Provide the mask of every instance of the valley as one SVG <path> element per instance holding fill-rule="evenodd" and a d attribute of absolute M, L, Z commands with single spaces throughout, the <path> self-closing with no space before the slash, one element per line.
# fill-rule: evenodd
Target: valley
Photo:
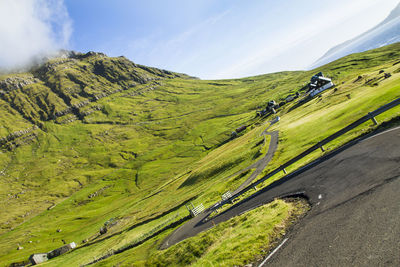
<path fill-rule="evenodd" d="M 166 236 L 189 219 L 188 204 L 210 206 L 215 204 L 226 191 L 234 191 L 251 175 L 251 171 L 242 175 L 238 172 L 257 162 L 267 154 L 271 138 L 260 135 L 270 126 L 267 122 L 279 115 L 280 121 L 269 127 L 268 132 L 279 131 L 277 149 L 267 166 L 254 180 L 259 179 L 309 147 L 375 109 L 400 97 L 400 43 L 347 56 L 311 71 L 280 72 L 239 79 L 206 81 L 187 75 L 135 64 L 123 57 L 112 58 L 100 53 L 69 53 L 67 57 L 54 59 L 26 73 L 0 75 L 0 262 L 2 266 L 26 262 L 31 254 L 48 252 L 73 241 L 79 246 L 74 250 L 42 264 L 52 266 L 81 266 L 95 261 L 113 251 L 130 248 L 95 265 L 154 265 L 153 256 L 157 255 L 158 264 L 163 265 L 163 258 L 157 250 Z M 304 102 L 292 101 L 280 107 L 276 114 L 257 116 L 257 111 L 264 108 L 271 99 L 281 103 L 291 94 L 305 95 L 310 77 L 321 71 L 334 82 L 335 86 Z M 332 142 L 322 151 L 314 152 L 286 170 L 289 173 L 359 136 L 380 127 L 367 122 Z M 271 229 L 302 209 L 299 205 L 278 200 L 272 207 L 266 206 L 259 211 L 266 215 L 272 209 L 281 216 L 265 216 L 267 220 L 272 220 Z M 377 117 L 380 124 L 390 121 L 392 126 L 398 124 L 400 111 L 399 106 Z M 189 255 L 176 265 L 193 263 L 208 255 L 204 248 L 198 255 Z M 284 174 L 280 173 L 263 182 L 262 188 L 282 178 Z M 244 124 L 247 128 L 234 138 L 231 132 Z M 251 262 L 262 251 L 254 251 L 243 264 Z M 232 228 L 240 232 L 245 225 L 234 222 Z M 166 253 L 176 254 L 180 246 L 171 246 Z M 185 241 L 196 251 L 196 245 L 190 238 Z M 232 250 L 223 247 L 217 253 L 227 253 Z M 270 238 L 263 235 L 261 242 L 268 243 Z M 106 233 L 99 233 L 101 227 L 107 227 Z M 221 245 L 215 240 L 208 245 Z"/>

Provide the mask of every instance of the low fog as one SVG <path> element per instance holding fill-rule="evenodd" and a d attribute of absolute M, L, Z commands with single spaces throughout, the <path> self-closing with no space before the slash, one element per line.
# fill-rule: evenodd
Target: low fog
<path fill-rule="evenodd" d="M 24 69 L 41 58 L 50 56 L 58 50 L 62 48 L 67 48 L 72 31 L 72 23 L 69 17 L 63 0 L 0 0 L 0 68 L 2 71 Z"/>

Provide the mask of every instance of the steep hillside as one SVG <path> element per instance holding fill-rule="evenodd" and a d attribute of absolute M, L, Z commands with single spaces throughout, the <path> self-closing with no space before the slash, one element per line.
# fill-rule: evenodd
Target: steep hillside
<path fill-rule="evenodd" d="M 167 71 L 135 64 L 123 57 L 115 58 L 110 58 L 100 53 L 90 52 L 86 54 L 70 53 L 68 57 L 53 59 L 42 65 L 33 69 L 30 73 L 13 75 L 6 75 L 1 77 L 0 88 L 0 95 L 2 100 L 7 103 L 7 110 L 15 110 L 27 121 L 40 126 L 42 121 L 47 121 L 61 118 L 67 114 L 81 120 L 91 112 L 98 107 L 94 103 L 104 97 L 145 84 L 155 83 L 161 80 L 188 76 Z"/>
<path fill-rule="evenodd" d="M 248 177 L 234 174 L 260 159 L 267 149 L 260 134 L 267 127 L 266 122 L 273 117 L 256 117 L 256 111 L 264 107 L 269 100 L 283 101 L 288 95 L 298 92 L 302 96 L 305 92 L 305 85 L 313 74 L 322 71 L 338 85 L 304 104 L 288 103 L 277 111 L 282 120 L 275 127 L 280 136 L 278 151 L 265 171 L 276 166 L 346 124 L 387 102 L 400 96 L 400 43 L 389 46 L 359 54 L 351 55 L 312 71 L 283 72 L 240 79 L 209 81 L 198 80 L 185 75 L 134 64 L 123 57 L 111 58 L 99 53 L 72 54 L 67 58 L 54 59 L 27 73 L 3 75 L 0 79 L 0 259 L 1 265 L 24 261 L 33 253 L 46 252 L 72 241 L 80 245 L 79 249 L 46 263 L 55 266 L 79 266 L 107 254 L 109 250 L 131 245 L 157 231 L 164 225 L 177 221 L 188 214 L 185 203 L 210 205 L 218 201 L 224 192 L 235 189 Z M 120 262 L 143 265 L 169 230 L 108 261 L 109 266 Z M 366 125 L 337 141 L 335 147 L 372 127 Z M 241 125 L 249 126 L 235 139 L 231 139 L 231 132 Z M 398 109 L 378 118 L 381 122 L 399 116 Z M 106 224 L 108 232 L 100 236 L 99 229 Z M 390 78 L 384 78 L 384 73 L 391 73 Z"/>

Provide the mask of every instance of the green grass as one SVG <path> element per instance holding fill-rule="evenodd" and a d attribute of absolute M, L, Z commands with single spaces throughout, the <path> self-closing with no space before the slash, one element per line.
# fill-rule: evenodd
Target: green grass
<path fill-rule="evenodd" d="M 322 94 L 322 96 L 314 99 L 303 106 L 281 116 L 281 121 L 272 130 L 280 130 L 280 144 L 277 154 L 280 159 L 279 163 L 277 162 L 270 164 L 263 173 L 265 174 L 277 167 L 336 131 L 364 116 L 368 113 L 393 100 L 400 97 L 400 85 L 398 76 L 391 80 L 389 79 L 381 82 L 379 87 L 359 86 L 351 87 L 345 84 L 335 92 L 329 91 Z M 328 144 L 324 147 L 327 151 L 331 150 L 369 130 L 376 128 L 371 120 L 349 132 Z M 400 115 L 400 107 L 397 107 L 377 117 L 378 121 L 382 122 Z M 322 152 L 316 151 L 287 170 L 293 170 L 306 163 L 322 155 Z M 346 96 L 349 92 L 352 96 L 350 100 Z"/>
<path fill-rule="evenodd" d="M 297 218 L 305 213 L 308 209 L 307 203 L 301 202 L 285 202 L 281 200 L 276 200 L 265 206 L 260 207 L 222 223 L 207 231 L 183 241 L 173 246 L 166 250 L 158 251 L 154 249 L 150 250 L 148 257 L 140 263 L 147 266 L 233 266 L 243 265 L 258 260 L 270 251 L 271 243 L 285 234 L 285 229 Z M 107 260 L 101 263 L 96 266 L 108 266 L 115 263 L 121 266 L 130 266 L 138 263 L 139 252 L 135 251 L 115 256 L 113 260 Z"/>
<path fill-rule="evenodd" d="M 184 204 L 189 201 L 207 206 L 219 201 L 222 194 L 239 186 L 248 177 L 233 175 L 261 158 L 269 147 L 260 145 L 260 134 L 266 127 L 260 118 L 255 118 L 255 111 L 272 99 L 280 101 L 290 93 L 298 92 L 314 73 L 320 71 L 333 78 L 337 87 L 294 109 L 295 102 L 285 105 L 278 113 L 282 120 L 269 130 L 279 130 L 278 150 L 263 175 L 322 139 L 369 112 L 400 96 L 400 73 L 395 73 L 399 66 L 394 64 L 400 56 L 400 43 L 382 48 L 349 56 L 312 71 L 283 72 L 240 79 L 213 81 L 202 81 L 179 74 L 166 74 L 159 70 L 136 67 L 122 58 L 109 58 L 99 55 L 72 60 L 55 60 L 31 73 L 6 75 L 0 78 L 40 79 L 20 89 L 14 90 L 0 99 L 0 137 L 6 137 L 17 131 L 39 127 L 28 134 L 24 134 L 0 146 L 0 263 L 5 265 L 27 259 L 30 254 L 49 251 L 62 245 L 62 240 L 79 243 L 88 238 L 91 245 L 57 259 L 57 263 L 79 265 L 120 246 L 132 242 L 169 218 L 187 215 Z M 373 128 L 369 122 L 326 146 L 328 151 Z M 106 235 L 94 240 L 101 226 L 111 218 L 115 218 L 118 222 Z M 237 139 L 229 141 L 231 131 L 242 125 L 249 125 L 248 129 Z M 380 122 L 399 116 L 400 110 L 396 108 L 377 117 Z M 134 249 L 142 252 L 141 261 L 147 261 L 147 249 L 155 249 L 152 245 L 144 244 Z M 319 156 L 323 152 L 316 152 L 294 166 L 289 171 Z M 75 106 L 72 113 L 57 116 L 76 103 L 89 103 L 79 107 Z M 380 68 L 394 75 L 385 80 L 380 79 Z M 376 78 L 378 85 L 373 86 L 365 80 Z M 265 185 L 280 178 L 281 174 L 267 181 Z M 94 192 L 100 192 L 96 197 L 88 198 Z M 354 82 L 360 74 L 364 78 L 360 81 Z M 16 250 L 18 244 L 23 246 L 24 250 Z M 108 96 L 96 100 L 102 93 Z"/>

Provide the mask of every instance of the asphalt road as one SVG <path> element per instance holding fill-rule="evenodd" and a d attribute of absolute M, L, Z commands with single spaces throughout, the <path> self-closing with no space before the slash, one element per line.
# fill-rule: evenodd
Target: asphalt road
<path fill-rule="evenodd" d="M 287 236 L 288 240 L 265 264 L 275 266 L 400 266 L 400 127 L 373 136 L 355 141 L 338 151 L 332 153 L 316 161 L 295 174 L 289 175 L 282 179 L 261 190 L 251 198 L 237 204 L 209 221 L 204 220 L 211 211 L 201 214 L 179 228 L 163 241 L 162 249 L 183 240 L 209 228 L 216 224 L 273 200 L 277 197 L 284 197 L 300 193 L 308 198 L 312 208 L 305 218 L 293 228 Z"/>
<path fill-rule="evenodd" d="M 233 195 L 239 192 L 250 184 L 265 168 L 268 164 L 269 162 L 272 158 L 276 150 L 278 145 L 279 133 L 278 131 L 268 132 L 267 131 L 269 127 L 262 133 L 263 134 L 265 139 L 265 135 L 270 135 L 271 137 L 267 153 L 260 160 L 246 168 L 235 174 L 227 178 L 228 179 L 233 176 L 239 175 L 239 174 L 251 169 L 255 169 L 248 179 L 241 184 L 232 194 Z"/>

